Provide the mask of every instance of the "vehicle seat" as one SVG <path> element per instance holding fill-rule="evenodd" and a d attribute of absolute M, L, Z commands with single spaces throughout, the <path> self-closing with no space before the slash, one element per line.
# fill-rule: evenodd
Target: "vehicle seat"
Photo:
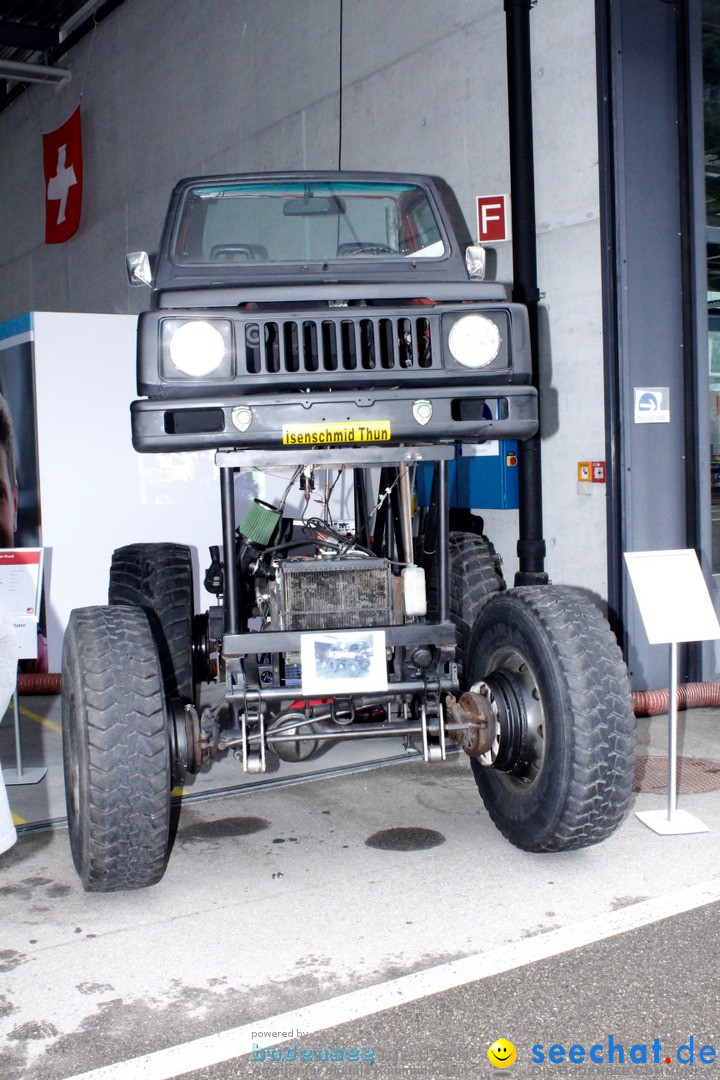
<path fill-rule="evenodd" d="M 224 262 L 257 261 L 269 260 L 268 251 L 263 245 L 251 244 L 231 243 L 233 244 L 218 244 L 213 246 L 210 251 L 210 260 Z"/>

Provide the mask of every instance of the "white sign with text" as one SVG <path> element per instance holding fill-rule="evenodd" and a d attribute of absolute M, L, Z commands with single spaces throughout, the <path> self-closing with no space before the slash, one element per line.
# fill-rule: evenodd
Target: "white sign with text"
<path fill-rule="evenodd" d="M 43 548 L 5 548 L 0 550 L 0 600 L 12 617 L 17 642 L 19 659 L 35 659 L 37 655 L 37 633 L 42 591 Z"/>

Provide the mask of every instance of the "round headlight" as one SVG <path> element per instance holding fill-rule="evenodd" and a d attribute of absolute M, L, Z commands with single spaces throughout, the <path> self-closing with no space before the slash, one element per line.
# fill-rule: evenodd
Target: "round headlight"
<path fill-rule="evenodd" d="M 175 367 L 184 374 L 194 377 L 204 377 L 210 375 L 220 367 L 226 355 L 226 345 L 222 334 L 218 328 L 207 322 L 200 320 L 193 320 L 181 324 L 173 333 L 169 343 L 170 356 Z"/>
<path fill-rule="evenodd" d="M 500 331 L 496 323 L 483 315 L 473 314 L 460 318 L 451 328 L 448 340 L 450 351 L 457 362 L 469 368 L 483 367 L 491 363 L 499 353 L 501 342 Z"/>

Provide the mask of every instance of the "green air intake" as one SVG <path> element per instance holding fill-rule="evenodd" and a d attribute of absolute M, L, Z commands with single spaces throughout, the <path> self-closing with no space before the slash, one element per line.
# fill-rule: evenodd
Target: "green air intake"
<path fill-rule="evenodd" d="M 238 532 L 249 541 L 260 547 L 264 547 L 268 545 L 271 538 L 281 516 L 281 511 L 255 498 L 238 526 Z"/>

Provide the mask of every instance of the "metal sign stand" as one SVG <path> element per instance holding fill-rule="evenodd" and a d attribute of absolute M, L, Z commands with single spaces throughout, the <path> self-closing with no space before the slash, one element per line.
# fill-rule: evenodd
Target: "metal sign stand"
<path fill-rule="evenodd" d="M 651 829 L 660 834 L 689 834 L 709 831 L 708 827 L 696 817 L 688 812 L 677 808 L 677 642 L 671 642 L 670 647 L 670 697 L 668 721 L 668 781 L 667 814 L 662 810 L 636 811 L 636 816 Z"/>
<path fill-rule="evenodd" d="M 16 679 L 15 689 L 12 698 L 13 705 L 16 760 L 16 768 L 6 768 L 2 770 L 3 779 L 6 786 L 13 786 L 34 784 L 40 781 L 46 774 L 48 768 L 42 767 L 23 769 L 22 756 L 18 687 Z"/>
<path fill-rule="evenodd" d="M 625 559 L 650 644 L 670 644 L 670 666 L 668 732 L 668 787 L 667 810 L 636 811 L 636 816 L 653 831 L 662 834 L 689 834 L 709 831 L 708 827 L 693 815 L 677 808 L 677 646 L 680 641 L 716 640 L 720 638 L 720 628 L 697 556 L 693 549 L 625 553 Z"/>

